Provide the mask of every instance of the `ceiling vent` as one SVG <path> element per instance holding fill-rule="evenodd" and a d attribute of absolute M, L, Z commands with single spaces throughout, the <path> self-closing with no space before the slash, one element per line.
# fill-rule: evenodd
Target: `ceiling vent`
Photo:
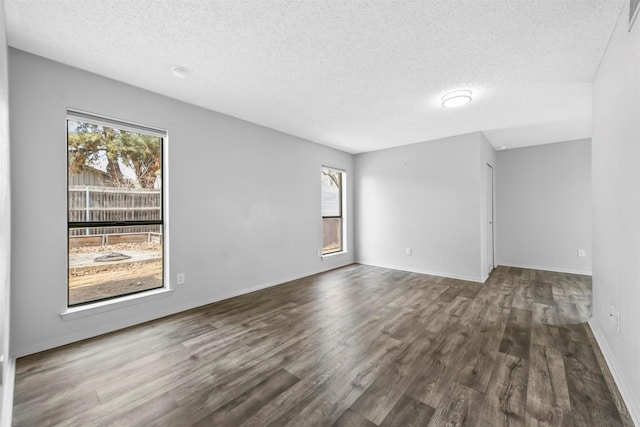
<path fill-rule="evenodd" d="M 629 30 L 630 32 L 638 15 L 639 8 L 640 4 L 640 0 L 630 0 L 629 24 Z"/>

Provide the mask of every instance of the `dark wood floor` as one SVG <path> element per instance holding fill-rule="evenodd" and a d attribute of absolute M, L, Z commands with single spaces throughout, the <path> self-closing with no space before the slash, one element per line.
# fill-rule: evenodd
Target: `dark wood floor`
<path fill-rule="evenodd" d="M 633 426 L 587 326 L 591 304 L 590 277 L 502 267 L 497 268 L 485 285 L 361 265 L 353 265 L 43 353 L 19 359 L 16 365 L 14 426 L 68 425 L 87 426 L 283 426 L 287 425 L 348 426 Z"/>

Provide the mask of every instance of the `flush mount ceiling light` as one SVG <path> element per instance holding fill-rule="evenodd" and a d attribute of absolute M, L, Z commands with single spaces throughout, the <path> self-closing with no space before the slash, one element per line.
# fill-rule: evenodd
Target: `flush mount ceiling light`
<path fill-rule="evenodd" d="M 443 108 L 453 108 L 462 106 L 467 104 L 472 101 L 472 92 L 469 90 L 455 90 L 457 91 L 450 92 L 444 95 L 441 99 Z"/>
<path fill-rule="evenodd" d="M 187 68 L 180 66 L 173 66 L 171 69 L 173 75 L 176 77 L 183 79 L 187 77 L 188 73 L 189 72 Z"/>

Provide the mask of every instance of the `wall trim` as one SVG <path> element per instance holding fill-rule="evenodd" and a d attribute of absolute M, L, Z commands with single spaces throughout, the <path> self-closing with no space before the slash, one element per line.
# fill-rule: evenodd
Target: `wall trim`
<path fill-rule="evenodd" d="M 68 307 L 66 311 L 62 312 L 59 316 L 64 320 L 68 320 L 95 315 L 101 313 L 115 310 L 133 305 L 140 304 L 150 300 L 169 296 L 168 295 L 175 290 L 168 287 L 164 287 L 159 289 L 154 289 L 147 291 L 123 296 L 123 297 L 91 303 L 75 307 Z"/>
<path fill-rule="evenodd" d="M 447 273 L 437 272 L 429 270 L 412 268 L 381 263 L 365 261 L 359 260 L 361 261 L 355 261 L 359 264 L 367 265 L 395 270 L 405 271 L 410 272 L 429 275 L 449 278 L 480 283 L 484 283 L 486 279 L 485 277 L 484 281 L 481 277 L 474 277 L 468 276 L 458 275 Z"/>
<path fill-rule="evenodd" d="M 96 330 L 92 333 L 80 332 L 57 337 L 53 339 L 25 346 L 15 352 L 17 357 L 22 357 L 102 335 L 147 322 L 157 320 L 162 318 L 217 302 L 276 286 L 307 277 L 326 272 L 353 264 L 353 262 L 345 261 L 344 263 L 329 267 L 319 271 L 303 274 L 294 275 L 286 278 L 274 280 L 247 287 L 237 290 L 216 295 L 196 301 L 192 301 L 160 310 L 151 315 L 132 316 L 119 322 L 110 323 L 106 325 L 100 330 Z M 73 318 L 64 321 L 72 322 L 77 319 Z M 126 307 L 120 307 L 113 310 L 123 309 Z M 94 315 L 99 316 L 100 312 Z"/>
<path fill-rule="evenodd" d="M 6 361 L 5 367 L 4 380 L 5 381 L 2 386 L 2 405 L 0 408 L 2 411 L 0 414 L 0 427 L 10 427 L 12 420 L 13 400 L 14 392 L 15 370 L 15 358 L 11 357 Z"/>
<path fill-rule="evenodd" d="M 554 267 L 548 267 L 529 265 L 518 264 L 518 265 L 514 264 L 499 262 L 498 265 L 506 267 L 511 267 L 528 269 L 555 272 L 572 274 L 592 276 L 592 270 L 578 270 L 562 268 Z"/>
<path fill-rule="evenodd" d="M 620 394 L 635 425 L 640 426 L 640 400 L 636 398 L 632 390 L 627 384 L 624 377 L 617 372 L 615 368 L 616 364 L 616 359 L 608 344 L 600 330 L 594 323 L 592 317 L 588 322 L 597 343 L 600 348 L 606 363 L 620 392 Z"/>

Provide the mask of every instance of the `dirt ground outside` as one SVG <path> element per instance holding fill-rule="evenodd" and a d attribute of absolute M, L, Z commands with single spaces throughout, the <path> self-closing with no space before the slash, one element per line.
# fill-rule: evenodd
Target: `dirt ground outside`
<path fill-rule="evenodd" d="M 162 286 L 162 260 L 158 256 L 149 259 L 132 262 L 113 262 L 95 263 L 91 265 L 76 268 L 70 260 L 69 268 L 69 305 L 77 304 L 160 287 Z M 141 252 L 151 252 L 162 255 L 162 245 L 154 243 L 124 243 L 113 245 L 72 248 L 68 252 L 72 261 L 77 254 L 93 254 L 97 257 L 114 252 L 131 255 Z"/>

